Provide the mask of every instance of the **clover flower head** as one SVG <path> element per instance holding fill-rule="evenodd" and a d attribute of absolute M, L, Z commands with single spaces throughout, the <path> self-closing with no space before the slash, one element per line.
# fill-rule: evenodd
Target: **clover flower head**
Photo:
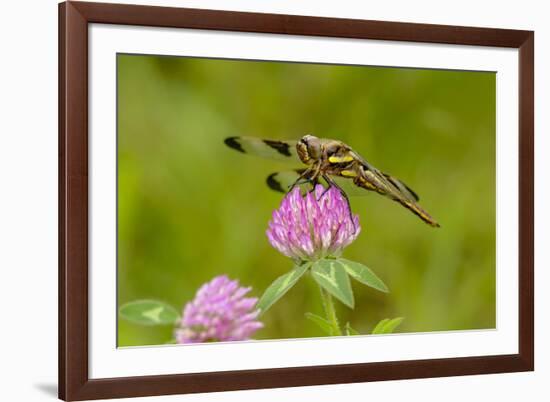
<path fill-rule="evenodd" d="M 240 286 L 238 280 L 231 280 L 225 275 L 221 275 L 204 284 L 197 292 L 194 299 L 184 306 L 183 317 L 175 334 L 177 343 L 197 343 L 219 341 L 239 341 L 249 339 L 259 329 L 264 326 L 257 318 L 260 310 L 254 309 L 258 298 L 244 297 L 252 288 Z"/>
<path fill-rule="evenodd" d="M 356 239 L 361 229 L 357 215 L 352 215 L 347 201 L 338 189 L 332 186 L 326 189 L 321 185 L 317 185 L 314 190 L 303 196 L 298 187 L 284 197 L 279 208 L 274 211 L 266 233 L 270 244 L 284 255 L 296 260 L 310 260 L 314 261 L 329 256 L 337 256 L 341 254 L 342 250 Z"/>

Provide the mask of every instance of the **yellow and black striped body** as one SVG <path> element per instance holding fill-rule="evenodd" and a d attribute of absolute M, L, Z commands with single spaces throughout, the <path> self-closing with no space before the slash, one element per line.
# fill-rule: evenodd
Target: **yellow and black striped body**
<path fill-rule="evenodd" d="M 268 186 L 277 191 L 285 192 L 299 185 L 323 182 L 330 186 L 338 188 L 347 199 L 348 195 L 361 195 L 365 190 L 375 192 L 397 202 L 415 214 L 421 219 L 433 227 L 440 226 L 425 210 L 418 205 L 419 198 L 413 190 L 401 181 L 379 170 L 370 164 L 349 146 L 341 141 L 329 139 L 323 139 L 310 135 L 305 135 L 298 141 L 268 140 L 251 137 L 230 137 L 225 139 L 225 144 L 237 151 L 280 160 L 299 160 L 306 166 L 302 169 L 296 169 L 291 171 L 272 173 L 267 180 Z"/>
<path fill-rule="evenodd" d="M 395 178 L 378 170 L 368 163 L 352 149 L 343 142 L 332 140 L 319 140 L 321 144 L 321 155 L 318 161 L 319 167 L 316 169 L 322 174 L 336 176 L 352 180 L 354 185 L 369 191 L 374 191 L 395 201 L 411 211 L 428 224 L 434 227 L 440 226 L 425 210 L 418 205 L 418 196 L 407 186 L 402 182 Z M 308 164 L 312 164 L 310 159 Z"/>

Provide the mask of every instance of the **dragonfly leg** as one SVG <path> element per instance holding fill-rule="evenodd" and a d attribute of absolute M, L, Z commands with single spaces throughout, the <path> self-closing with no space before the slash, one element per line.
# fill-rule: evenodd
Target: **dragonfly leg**
<path fill-rule="evenodd" d="M 310 169 L 313 173 L 308 179 L 309 183 L 313 186 L 312 187 L 310 191 L 311 192 L 315 191 L 315 188 L 318 183 L 319 185 L 319 180 L 318 180 L 320 173 L 321 168 L 321 164 L 319 162 L 315 167 Z"/>
<path fill-rule="evenodd" d="M 313 173 L 309 179 L 309 181 L 312 186 L 310 192 L 314 192 L 317 184 L 319 184 L 320 167 L 320 163 L 315 169 L 314 173 Z"/>
<path fill-rule="evenodd" d="M 353 230 L 354 234 L 356 232 L 356 228 L 354 220 L 352 215 L 351 206 L 348 196 L 342 188 L 329 176 L 325 174 L 322 175 L 323 178 L 329 185 L 323 192 L 319 198 L 319 201 L 330 188 L 331 187 L 335 187 L 342 195 L 346 201 L 348 207 L 349 217 L 350 220 L 353 226 Z"/>
<path fill-rule="evenodd" d="M 299 185 L 308 183 L 312 184 L 312 190 L 314 190 L 315 186 L 318 182 L 318 178 L 320 173 L 320 163 L 314 167 L 308 169 L 303 172 L 298 178 L 289 188 L 288 192 L 292 191 L 296 185 Z"/>
<path fill-rule="evenodd" d="M 306 177 L 311 173 L 311 169 L 308 169 L 303 172 L 302 172 L 298 178 L 293 184 L 289 186 L 288 192 L 290 193 L 297 185 L 299 185 L 311 182 L 311 178 Z"/>
<path fill-rule="evenodd" d="M 335 187 L 346 199 L 348 204 L 348 208 L 350 205 L 349 200 L 346 193 L 342 190 L 338 184 L 327 175 L 325 174 L 321 176 L 323 177 L 323 179 L 328 183 L 328 187 L 326 187 L 320 196 L 319 196 L 317 200 L 321 200 L 331 187 Z"/>
<path fill-rule="evenodd" d="M 321 200 L 323 197 L 328 191 L 332 185 L 329 182 L 329 186 L 328 186 L 325 188 L 320 196 L 321 197 L 318 197 L 317 201 Z"/>
<path fill-rule="evenodd" d="M 317 184 L 319 184 L 318 176 L 313 178 L 309 180 L 311 181 L 309 181 L 312 186 L 312 187 L 309 191 L 310 193 L 314 192 Z"/>
<path fill-rule="evenodd" d="M 293 183 L 294 184 L 288 186 L 289 188 L 289 193 L 295 186 L 300 185 L 310 183 L 310 180 L 306 178 L 302 179 L 299 179 Z"/>

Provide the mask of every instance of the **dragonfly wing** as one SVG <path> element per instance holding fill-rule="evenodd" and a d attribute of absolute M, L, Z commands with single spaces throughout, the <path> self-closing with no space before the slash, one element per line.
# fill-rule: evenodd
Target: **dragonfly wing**
<path fill-rule="evenodd" d="M 403 182 L 388 174 L 384 173 L 382 173 L 391 184 L 409 199 L 415 201 L 419 201 L 419 198 L 417 194 L 408 186 Z"/>
<path fill-rule="evenodd" d="M 389 188 L 388 195 L 398 198 L 404 197 L 407 200 L 417 202 L 419 198 L 415 191 L 414 191 L 402 181 L 386 173 L 380 171 L 369 163 L 360 155 L 356 152 L 352 150 L 352 156 L 363 165 L 364 170 L 375 176 L 374 182 L 379 182 L 384 187 Z"/>
<path fill-rule="evenodd" d="M 266 180 L 266 183 L 270 189 L 283 193 L 287 193 L 290 188 L 298 179 L 305 169 L 296 169 L 294 170 L 276 172 L 269 175 Z M 305 189 L 307 185 L 301 185 L 300 188 Z"/>
<path fill-rule="evenodd" d="M 415 214 L 425 222 L 434 227 L 440 227 L 439 223 L 426 211 L 417 203 L 418 198 L 415 193 L 404 184 L 398 180 L 390 176 L 383 173 L 364 169 L 362 176 L 358 176 L 358 184 L 368 190 L 375 191 L 382 195 L 388 197 L 397 202 Z"/>
<path fill-rule="evenodd" d="M 287 161 L 299 161 L 296 149 L 296 141 L 290 140 L 276 140 L 262 139 L 254 137 L 241 136 L 239 137 L 229 137 L 224 140 L 225 144 L 236 151 L 265 158 Z"/>
<path fill-rule="evenodd" d="M 397 179 L 387 174 L 383 173 L 372 167 L 363 166 L 363 174 L 360 178 L 359 183 L 365 188 L 369 190 L 375 191 L 394 200 L 415 214 L 425 222 L 433 227 L 440 227 L 439 223 L 426 211 L 417 203 L 418 197 L 414 191 Z"/>

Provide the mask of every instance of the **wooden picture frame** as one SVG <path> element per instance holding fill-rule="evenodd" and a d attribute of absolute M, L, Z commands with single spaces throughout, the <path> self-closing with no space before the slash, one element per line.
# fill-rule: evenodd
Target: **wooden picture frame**
<path fill-rule="evenodd" d="M 59 5 L 59 397 L 65 400 L 74 400 L 206 392 L 329 384 L 525 371 L 534 370 L 534 279 L 533 274 L 534 200 L 534 32 L 526 31 L 327 18 L 144 6 L 95 3 L 66 2 Z M 90 379 L 88 371 L 88 212 L 88 26 L 92 23 L 181 28 L 399 41 L 519 48 L 519 289 L 519 354 L 356 364 L 334 365 L 118 378 Z"/>

